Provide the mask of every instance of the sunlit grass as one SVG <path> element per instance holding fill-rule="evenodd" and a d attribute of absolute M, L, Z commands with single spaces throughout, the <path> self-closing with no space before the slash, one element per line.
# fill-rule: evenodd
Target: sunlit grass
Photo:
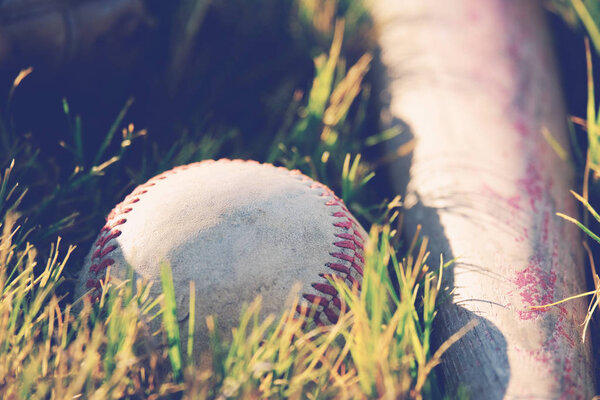
<path fill-rule="evenodd" d="M 587 241 L 587 237 L 600 244 L 600 237 L 590 227 L 589 219 L 590 215 L 600 224 L 600 216 L 590 203 L 590 185 L 592 179 L 595 183 L 600 176 L 600 108 L 597 108 L 596 101 L 594 74 L 592 60 L 592 51 L 589 44 L 589 40 L 585 38 L 587 77 L 587 96 L 586 119 L 575 117 L 571 119 L 587 130 L 587 151 L 583 168 L 582 194 L 580 195 L 571 189 L 571 193 L 583 207 L 583 218 L 579 219 L 559 212 L 557 216 L 575 225 L 587 235 L 583 242 L 583 246 L 587 254 L 592 272 L 594 290 L 573 295 L 550 304 L 546 304 L 530 307 L 534 309 L 540 309 L 558 305 L 567 301 L 592 295 L 585 318 L 582 322 L 583 329 L 582 336 L 584 342 L 592 318 L 600 303 L 600 278 L 597 273 L 591 249 Z M 572 25 L 581 22 L 593 44 L 596 54 L 600 51 L 600 9 L 597 3 L 581 0 L 556 0 L 552 3 Z M 547 132 L 543 132 L 544 136 L 555 151 L 562 159 L 567 159 L 567 153 Z"/>
<path fill-rule="evenodd" d="M 258 297 L 242 314 L 230 342 L 217 338 L 213 318 L 207 318 L 214 359 L 208 367 L 188 358 L 185 364 L 176 317 L 175 296 L 169 267 L 163 264 L 161 272 L 164 295 L 159 298 L 162 321 L 158 344 L 148 323 L 148 315 L 157 313 L 156 300 L 149 296 L 149 287 L 138 282 L 135 287 L 127 282 L 105 285 L 102 301 L 93 307 L 85 297 L 79 311 L 75 313 L 70 304 L 61 309 L 55 292 L 72 248 L 60 251 L 59 242 L 53 249 L 42 272 L 36 275 L 33 271 L 38 257 L 30 244 L 19 250 L 12 242 L 16 216 L 6 216 L 0 241 L 0 391 L 4 398 L 110 398 L 157 398 L 163 395 L 181 394 L 185 398 L 221 397 L 228 398 L 359 398 L 363 397 L 410 398 L 430 397 L 438 389 L 429 385 L 429 375 L 447 346 L 443 346 L 434 353 L 429 342 L 444 265 L 440 262 L 438 271 L 432 273 L 427 265 L 426 242 L 415 237 L 407 254 L 399 259 L 395 232 L 391 227 L 398 213 L 394 213 L 385 224 L 371 228 L 362 292 L 334 281 L 348 307 L 337 323 L 331 326 L 306 328 L 302 316 L 297 314 L 294 306 L 282 314 L 259 319 L 261 301 Z M 467 325 L 452 341 L 472 327 Z"/>
<path fill-rule="evenodd" d="M 335 398 L 386 397 L 394 398 L 431 396 L 438 389 L 428 383 L 431 369 L 439 360 L 440 352 L 432 354 L 429 341 L 441 277 L 427 267 L 427 242 L 415 237 L 406 255 L 400 258 L 398 232 L 392 228 L 398 217 L 398 198 L 380 210 L 382 225 L 373 225 L 367 255 L 363 290 L 359 293 L 336 282 L 349 307 L 335 325 L 305 330 L 293 307 L 280 316 L 272 315 L 263 320 L 259 320 L 260 298 L 251 304 L 243 314 L 230 343 L 217 336 L 213 317 L 206 320 L 211 336 L 212 362 L 208 368 L 191 359 L 193 338 L 187 345 L 185 358 L 176 318 L 175 297 L 169 267 L 161 267 L 164 296 L 153 300 L 146 285 L 124 282 L 115 287 L 110 283 L 104 286 L 99 304 L 93 307 L 84 297 L 82 309 L 75 314 L 71 305 L 61 308 L 54 290 L 59 286 L 71 248 L 59 260 L 58 243 L 53 249 L 42 272 L 34 275 L 34 268 L 39 257 L 31 244 L 20 242 L 19 246 L 12 241 L 18 231 L 15 205 L 8 204 L 16 187 L 9 184 L 11 168 L 8 168 L 0 186 L 5 213 L 0 248 L 0 323 L 0 360 L 5 360 L 3 376 L 0 366 L 0 393 L 19 398 L 143 398 L 180 394 L 185 398 L 222 397 Z M 358 174 L 359 155 L 352 162 L 348 154 L 340 171 L 348 200 L 358 195 L 371 175 Z M 161 304 L 161 344 L 157 344 L 148 322 L 157 311 L 157 301 Z"/>

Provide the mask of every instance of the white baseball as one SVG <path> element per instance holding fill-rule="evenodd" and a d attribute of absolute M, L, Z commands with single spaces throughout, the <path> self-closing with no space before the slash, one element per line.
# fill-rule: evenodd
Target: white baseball
<path fill-rule="evenodd" d="M 189 301 L 189 281 L 194 280 L 196 287 L 196 346 L 205 349 L 207 345 L 206 315 L 216 315 L 221 330 L 227 335 L 238 323 L 242 304 L 251 302 L 258 294 L 263 298 L 262 314 L 281 312 L 295 283 L 300 281 L 303 301 L 318 305 L 315 320 L 319 323 L 334 322 L 339 314 L 340 301 L 336 292 L 327 279 L 328 275 L 339 275 L 350 285 L 362 281 L 363 243 L 367 236 L 343 203 L 331 190 L 296 171 L 251 161 L 223 160 L 205 161 L 175 168 L 151 179 L 138 187 L 112 210 L 87 259 L 77 289 L 77 297 L 100 285 L 107 267 L 111 266 L 111 275 L 125 280 L 128 265 L 133 267 L 135 278 L 142 277 L 154 282 L 153 289 L 155 296 L 161 292 L 159 265 L 163 260 L 169 262 L 172 268 L 180 322 L 186 319 Z"/>

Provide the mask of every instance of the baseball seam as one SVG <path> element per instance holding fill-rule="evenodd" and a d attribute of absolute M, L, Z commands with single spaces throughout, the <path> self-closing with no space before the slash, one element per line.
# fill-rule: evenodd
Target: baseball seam
<path fill-rule="evenodd" d="M 276 167 L 269 164 L 261 164 L 283 170 L 293 177 L 297 177 L 312 190 L 319 190 L 325 206 L 338 208 L 331 214 L 334 219 L 333 225 L 336 229 L 335 238 L 332 244 L 336 249 L 330 253 L 331 260 L 324 265 L 333 273 L 319 273 L 323 281 L 311 283 L 311 287 L 319 294 L 303 293 L 302 298 L 315 308 L 313 318 L 316 324 L 320 325 L 337 322 L 342 306 L 338 291 L 329 281 L 335 277 L 341 278 L 351 287 L 357 287 L 360 291 L 360 282 L 362 278 L 364 261 L 363 255 L 364 249 L 364 239 L 358 230 L 358 224 L 341 199 L 334 194 L 328 187 L 307 177 L 297 170 L 289 170 L 283 167 Z M 108 267 L 114 265 L 115 261 L 109 254 L 118 248 L 112 241 L 118 238 L 122 232 L 120 227 L 127 222 L 126 215 L 133 210 L 134 206 L 151 187 L 172 175 L 200 165 L 219 162 L 238 162 L 252 164 L 260 164 L 253 160 L 238 160 L 220 159 L 219 161 L 207 160 L 176 167 L 152 178 L 145 183 L 140 185 L 110 212 L 102 229 L 94 245 L 96 248 L 92 254 L 89 272 L 92 277 L 85 282 L 88 289 L 94 289 L 91 296 L 93 302 L 98 301 L 104 281 L 105 271 Z M 301 305 L 297 307 L 299 313 L 307 311 L 301 308 L 307 305 Z"/>

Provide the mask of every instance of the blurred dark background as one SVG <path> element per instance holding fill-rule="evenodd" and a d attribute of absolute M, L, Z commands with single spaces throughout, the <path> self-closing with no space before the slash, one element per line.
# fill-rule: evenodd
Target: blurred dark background
<path fill-rule="evenodd" d="M 67 98 L 73 112 L 82 116 L 86 147 L 95 148 L 129 97 L 135 99 L 127 118 L 140 127 L 147 128 L 151 139 L 167 147 L 174 137 L 183 134 L 197 135 L 209 131 L 220 133 L 236 130 L 244 131 L 237 138 L 249 153 L 256 153 L 252 146 L 261 146 L 258 136 L 266 140 L 277 129 L 296 91 L 307 92 L 313 77 L 313 57 L 329 49 L 332 31 L 329 27 L 320 31 L 307 19 L 303 19 L 297 2 L 268 0 L 215 2 L 209 1 L 105 0 L 45 2 L 44 8 L 37 13 L 14 12 L 15 7 L 35 9 L 42 2 L 16 0 L 0 3 L 0 22 L 16 32 L 9 39 L 24 43 L 16 34 L 32 35 L 31 25 L 38 25 L 37 31 L 46 30 L 30 39 L 55 48 L 53 53 L 42 52 L 38 47 L 24 44 L 2 63 L 0 93 L 8 93 L 13 80 L 22 68 L 33 66 L 33 72 L 16 91 L 11 105 L 16 127 L 21 132 L 31 132 L 42 146 L 56 146 L 68 131 L 62 109 L 62 98 Z M 367 51 L 371 41 L 368 18 L 346 28 L 344 55 L 349 66 Z M 40 24 L 46 14 L 62 15 L 52 23 Z M 344 2 L 338 2 L 336 14 L 346 14 Z M 96 15 L 112 15 L 102 19 L 88 27 Z M 50 40 L 52 34 L 66 36 L 64 40 Z M 95 3 L 96 7 L 84 6 Z"/>

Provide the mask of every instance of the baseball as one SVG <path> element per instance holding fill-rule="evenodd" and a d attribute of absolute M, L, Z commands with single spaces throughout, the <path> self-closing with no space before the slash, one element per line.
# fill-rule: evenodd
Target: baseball
<path fill-rule="evenodd" d="M 180 324 L 184 326 L 188 316 L 189 281 L 194 280 L 196 288 L 196 321 L 195 348 L 206 349 L 208 345 L 205 316 L 215 315 L 222 333 L 227 337 L 238 323 L 243 303 L 250 303 L 258 294 L 263 298 L 262 315 L 282 312 L 294 284 L 300 282 L 302 302 L 316 306 L 315 322 L 321 324 L 334 323 L 340 311 L 340 299 L 327 278 L 332 275 L 341 276 L 350 286 L 361 282 L 363 263 L 363 243 L 368 236 L 343 203 L 329 188 L 296 171 L 251 161 L 221 159 L 205 161 L 178 167 L 154 177 L 131 192 L 108 216 L 86 260 L 77 288 L 77 298 L 92 289 L 92 296 L 100 294 L 100 283 L 110 265 L 110 276 L 125 280 L 129 264 L 134 269 L 134 279 L 145 278 L 153 283 L 153 295 L 161 294 L 160 263 L 167 260 L 172 269 Z M 183 336 L 188 329 L 181 329 Z"/>

